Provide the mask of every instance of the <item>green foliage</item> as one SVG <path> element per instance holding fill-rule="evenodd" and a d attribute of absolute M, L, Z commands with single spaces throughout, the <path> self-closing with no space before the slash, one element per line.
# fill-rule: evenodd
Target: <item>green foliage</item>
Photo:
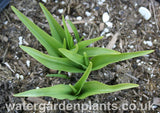
<path fill-rule="evenodd" d="M 70 78 L 66 75 L 62 74 L 48 74 L 45 76 L 50 77 L 60 77 L 61 78 L 68 79 Z"/>
<path fill-rule="evenodd" d="M 72 100 L 79 99 L 83 99 L 87 97 L 92 95 L 105 93 L 109 93 L 122 90 L 132 88 L 137 87 L 140 85 L 130 83 L 126 83 L 115 85 L 108 85 L 101 83 L 97 81 L 90 81 L 88 82 L 86 81 L 92 69 L 92 62 L 90 62 L 88 67 L 81 78 L 80 79 L 75 85 L 70 85 L 72 84 L 66 85 L 62 84 L 53 86 L 51 87 L 42 88 L 38 89 L 34 89 L 20 93 L 14 95 L 14 96 L 21 97 L 37 97 L 46 96 L 55 98 L 60 99 L 67 99 Z"/>
<path fill-rule="evenodd" d="M 50 26 L 51 36 L 45 32 L 30 20 L 14 7 L 12 5 L 11 7 L 14 12 L 18 17 L 36 38 L 44 47 L 47 50 L 48 54 L 45 54 L 35 49 L 25 46 L 20 46 L 20 48 L 26 52 L 35 59 L 42 64 L 47 67 L 51 69 L 57 70 L 60 72 L 57 74 L 48 74 L 47 77 L 59 77 L 63 78 L 68 79 L 69 77 L 60 73 L 62 71 L 70 72 L 75 73 L 84 73 L 80 80 L 74 85 L 69 84 L 68 86 L 63 84 L 57 85 L 50 87 L 30 90 L 15 95 L 13 96 L 26 97 L 35 97 L 46 96 L 53 97 L 59 99 L 70 99 L 68 100 L 83 99 L 92 95 L 104 93 L 109 93 L 125 89 L 137 87 L 139 86 L 136 84 L 126 83 L 114 85 L 108 85 L 101 83 L 97 81 L 92 81 L 86 82 L 87 79 L 91 71 L 100 69 L 112 63 L 125 60 L 136 57 L 145 55 L 153 52 L 153 50 L 143 51 L 128 53 L 121 53 L 117 51 L 109 49 L 97 47 L 87 47 L 91 44 L 102 39 L 103 37 L 94 38 L 87 40 L 83 40 L 84 38 L 82 35 L 81 39 L 76 28 L 71 21 L 67 20 L 68 25 L 73 29 L 74 36 L 70 35 L 67 25 L 63 16 L 62 15 L 63 29 L 61 26 L 53 17 L 49 11 L 40 3 L 40 6 Z M 74 41 L 74 37 L 75 39 L 77 41 Z"/>
<path fill-rule="evenodd" d="M 76 72 L 83 72 L 83 70 L 79 68 L 78 69 L 78 64 L 75 63 L 66 58 L 57 57 L 48 55 L 41 52 L 35 49 L 28 47 L 24 46 L 20 46 L 21 48 L 22 49 L 31 55 L 31 56 L 44 65 L 49 68 L 52 69 L 63 71 Z"/>
<path fill-rule="evenodd" d="M 70 34 L 63 16 L 62 15 L 62 19 L 64 28 L 64 30 L 53 17 L 47 9 L 40 2 L 40 6 L 46 17 L 48 21 L 50 28 L 52 36 L 51 36 L 45 32 L 37 26 L 25 16 L 14 7 L 12 5 L 12 9 L 19 18 L 32 33 L 46 49 L 48 53 L 48 55 L 44 55 L 43 53 L 37 51 L 37 50 L 29 48 L 30 47 L 21 46 L 22 49 L 38 61 L 47 67 L 51 69 L 69 72 L 80 73 L 85 71 L 88 66 L 90 60 L 93 64 L 93 69 L 91 70 L 97 70 L 104 67 L 109 64 L 112 63 L 144 55 L 154 52 L 152 50 L 132 53 L 120 53 L 120 52 L 104 48 L 94 47 L 86 47 L 93 43 L 103 38 L 102 36 L 100 37 L 95 38 L 83 41 L 79 36 L 78 32 L 74 25 L 73 25 L 71 21 L 67 21 L 68 23 L 71 27 L 75 35 L 75 38 L 77 43 L 74 43 L 72 35 Z"/>

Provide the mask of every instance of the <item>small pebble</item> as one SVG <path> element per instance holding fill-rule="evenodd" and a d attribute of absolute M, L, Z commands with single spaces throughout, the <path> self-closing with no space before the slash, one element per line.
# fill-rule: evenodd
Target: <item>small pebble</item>
<path fill-rule="evenodd" d="M 144 7 L 140 7 L 138 11 L 143 17 L 145 20 L 149 20 L 151 17 L 151 13 L 148 9 Z"/>
<path fill-rule="evenodd" d="M 128 45 L 129 48 L 132 49 L 135 47 L 132 45 Z"/>
<path fill-rule="evenodd" d="M 132 30 L 134 34 L 137 34 L 137 30 Z"/>
<path fill-rule="evenodd" d="M 24 77 L 25 76 L 21 75 L 18 77 L 22 80 L 24 80 Z"/>
<path fill-rule="evenodd" d="M 144 44 L 150 46 L 150 47 L 154 44 L 150 41 L 143 41 Z"/>
<path fill-rule="evenodd" d="M 109 32 L 109 30 L 110 29 L 106 28 L 105 27 L 104 32 Z"/>
<path fill-rule="evenodd" d="M 17 72 L 15 76 L 18 80 L 20 77 L 20 76 Z"/>
<path fill-rule="evenodd" d="M 90 44 L 89 47 L 93 47 L 94 45 L 95 44 Z"/>
<path fill-rule="evenodd" d="M 81 19 L 82 21 L 82 17 L 80 16 L 79 15 L 76 19 L 80 21 Z"/>
<path fill-rule="evenodd" d="M 68 72 L 68 76 L 71 77 L 72 73 Z"/>
<path fill-rule="evenodd" d="M 74 43 L 77 43 L 77 41 L 78 40 L 74 39 Z"/>
<path fill-rule="evenodd" d="M 58 9 L 58 11 L 61 15 L 63 13 L 63 9 Z"/>
<path fill-rule="evenodd" d="M 98 0 L 98 4 L 100 5 L 104 4 L 102 3 L 105 2 L 105 0 Z"/>
<path fill-rule="evenodd" d="M 65 20 L 69 20 L 69 16 L 67 14 L 65 17 Z"/>
<path fill-rule="evenodd" d="M 127 38 L 131 38 L 131 36 L 127 36 Z"/>
<path fill-rule="evenodd" d="M 89 20 L 89 21 L 93 21 L 95 18 L 95 16 L 92 16 Z"/>
<path fill-rule="evenodd" d="M 141 66 L 143 64 L 139 63 L 138 62 L 138 66 Z"/>
<path fill-rule="evenodd" d="M 152 68 L 147 68 L 148 71 L 152 70 L 150 69 Z"/>
<path fill-rule="evenodd" d="M 139 63 L 140 61 L 140 59 L 137 59 L 136 62 Z"/>
<path fill-rule="evenodd" d="M 48 1 L 46 0 L 41 0 L 45 3 Z"/>
<path fill-rule="evenodd" d="M 3 39 L 5 42 L 8 42 L 8 37 L 4 36 Z"/>
<path fill-rule="evenodd" d="M 86 37 L 86 33 L 82 33 L 84 37 L 85 35 Z"/>
<path fill-rule="evenodd" d="M 155 109 L 159 106 L 156 105 L 152 105 L 152 108 Z"/>
<path fill-rule="evenodd" d="M 113 49 L 116 48 L 116 44 L 115 46 L 114 44 Z"/>
<path fill-rule="evenodd" d="M 91 16 L 91 13 L 87 11 L 85 13 L 86 16 Z"/>
<path fill-rule="evenodd" d="M 134 7 L 135 5 L 135 7 L 139 5 L 135 2 Z"/>
<path fill-rule="evenodd" d="M 149 37 L 149 40 L 153 39 L 151 38 L 153 37 Z"/>
<path fill-rule="evenodd" d="M 8 23 L 8 21 L 5 21 L 4 24 L 7 25 Z"/>
<path fill-rule="evenodd" d="M 28 60 L 26 61 L 27 67 L 30 67 L 30 60 Z"/>
<path fill-rule="evenodd" d="M 20 58 L 16 55 L 15 54 L 14 59 L 18 59 L 17 60 Z"/>
<path fill-rule="evenodd" d="M 109 32 L 109 31 L 108 27 L 107 29 L 106 27 L 101 34 L 101 36 L 106 35 L 104 34 Z"/>
<path fill-rule="evenodd" d="M 22 44 L 23 37 L 21 35 L 19 38 L 19 45 L 23 45 Z"/>
<path fill-rule="evenodd" d="M 105 32 L 103 31 L 100 35 L 100 36 L 104 36 Z"/>
<path fill-rule="evenodd" d="M 144 55 L 145 57 L 149 57 L 151 55 Z"/>
<path fill-rule="evenodd" d="M 107 76 L 107 73 L 104 73 L 104 76 Z"/>
<path fill-rule="evenodd" d="M 106 27 L 112 28 L 113 27 L 113 23 L 109 22 L 104 23 L 108 26 Z"/>
<path fill-rule="evenodd" d="M 150 75 L 151 79 L 152 78 L 156 76 L 153 74 Z"/>
<path fill-rule="evenodd" d="M 110 17 L 108 13 L 106 11 L 104 14 L 103 12 L 102 19 L 104 23 L 105 23 L 109 21 Z"/>
<path fill-rule="evenodd" d="M 123 23 L 121 22 L 118 24 L 123 25 Z"/>
<path fill-rule="evenodd" d="M 107 33 L 106 36 L 106 38 L 110 36 L 114 36 L 113 35 L 112 33 Z"/>
<path fill-rule="evenodd" d="M 63 1 L 60 3 L 63 5 L 66 3 Z"/>
<path fill-rule="evenodd" d="M 84 25 L 87 26 L 88 26 L 88 23 L 86 21 Z"/>
<path fill-rule="evenodd" d="M 123 9 L 126 10 L 127 9 L 127 5 L 125 5 Z"/>

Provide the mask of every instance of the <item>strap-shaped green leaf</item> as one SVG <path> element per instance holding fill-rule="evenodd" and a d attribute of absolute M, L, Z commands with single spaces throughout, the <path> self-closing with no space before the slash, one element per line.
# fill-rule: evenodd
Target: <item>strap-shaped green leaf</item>
<path fill-rule="evenodd" d="M 41 7 L 48 21 L 50 28 L 52 36 L 53 37 L 57 40 L 61 42 L 62 43 L 65 37 L 65 33 L 63 29 L 59 24 L 53 17 L 49 11 L 47 9 L 42 3 L 40 3 L 40 7 Z"/>
<path fill-rule="evenodd" d="M 78 43 L 77 43 L 79 47 L 79 49 L 86 48 L 84 47 L 88 46 L 93 43 L 103 38 L 103 36 L 99 37 L 87 40 L 81 41 Z"/>
<path fill-rule="evenodd" d="M 78 99 L 83 99 L 89 96 L 97 94 L 109 93 L 118 91 L 131 88 L 132 88 L 140 86 L 138 84 L 126 83 L 114 85 L 108 85 L 101 83 L 97 81 L 88 81 L 90 82 L 86 82 L 82 88 L 81 92 L 78 97 Z"/>
<path fill-rule="evenodd" d="M 16 7 L 11 6 L 12 9 L 18 17 L 23 23 L 31 32 L 38 40 L 46 49 L 50 55 L 55 56 L 59 56 L 59 53 L 58 48 L 61 48 L 62 46 L 62 44 L 60 42 L 53 38 L 41 29 L 31 21 L 19 11 L 15 8 Z"/>
<path fill-rule="evenodd" d="M 46 77 L 58 77 L 66 79 L 70 79 L 69 78 L 67 75 L 61 74 L 47 74 Z"/>
<path fill-rule="evenodd" d="M 120 52 L 113 50 L 105 48 L 95 47 L 87 47 L 89 48 L 84 48 L 79 50 L 78 53 L 82 55 L 84 51 L 85 53 L 86 51 L 87 56 L 90 57 L 102 55 L 107 54 L 120 54 Z"/>
<path fill-rule="evenodd" d="M 76 53 L 77 53 L 79 49 L 78 45 L 76 44 L 74 48 L 69 50 L 73 52 Z"/>
<path fill-rule="evenodd" d="M 63 44 L 63 48 L 67 48 L 66 39 L 64 38 Z"/>
<path fill-rule="evenodd" d="M 66 58 L 62 58 L 51 56 L 44 54 L 41 52 L 32 48 L 24 46 L 20 46 L 21 48 L 22 49 L 34 58 L 45 66 L 51 69 L 63 71 L 72 72 L 76 73 L 83 72 L 83 70 L 82 70 L 76 66 L 79 66 L 77 65 L 70 60 Z"/>
<path fill-rule="evenodd" d="M 78 92 L 75 94 L 78 95 L 81 91 L 81 90 L 87 79 L 92 69 L 92 62 L 90 62 L 88 67 L 81 78 L 80 78 L 78 82 L 74 85 L 75 89 L 77 89 Z"/>
<path fill-rule="evenodd" d="M 31 90 L 16 94 L 13 96 L 20 97 L 39 97 L 44 96 L 51 97 L 59 99 L 65 99 L 74 100 L 78 97 L 71 94 L 73 93 L 73 92 L 69 85 L 59 84 L 61 85 L 57 85 L 50 87 L 35 89 Z"/>
<path fill-rule="evenodd" d="M 77 91 L 77 89 L 75 89 L 75 87 L 73 85 L 69 84 L 69 85 L 73 92 L 73 96 Z"/>
<path fill-rule="evenodd" d="M 71 49 L 73 48 L 74 44 L 73 39 L 71 35 L 72 34 L 70 34 L 65 21 L 64 16 L 62 16 L 62 19 L 65 33 L 66 39 L 67 45 L 68 43 L 68 48 Z"/>
<path fill-rule="evenodd" d="M 88 56 L 86 52 L 83 53 L 85 65 L 88 65 L 89 64 L 89 60 Z"/>
<path fill-rule="evenodd" d="M 76 28 L 73 23 L 69 20 L 67 20 L 68 23 L 71 27 L 74 33 L 75 37 L 78 43 L 79 41 L 80 43 L 80 39 L 79 34 Z"/>
<path fill-rule="evenodd" d="M 66 57 L 72 61 L 78 64 L 84 66 L 82 67 L 86 67 L 85 64 L 83 56 L 78 54 L 73 51 L 69 51 L 69 50 L 62 48 L 60 48 L 59 51 Z"/>
<path fill-rule="evenodd" d="M 93 70 L 96 70 L 101 68 L 109 64 L 114 63 L 116 62 L 125 60 L 140 56 L 142 56 L 153 52 L 153 50 L 148 50 L 146 51 L 141 51 L 128 53 L 114 54 L 101 55 L 93 57 L 91 60 L 93 64 Z"/>

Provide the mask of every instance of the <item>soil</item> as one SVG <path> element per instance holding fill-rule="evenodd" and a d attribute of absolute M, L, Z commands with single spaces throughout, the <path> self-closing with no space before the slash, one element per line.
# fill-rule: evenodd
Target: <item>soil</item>
<path fill-rule="evenodd" d="M 103 103 L 107 104 L 108 102 L 116 104 L 121 107 L 123 103 L 133 103 L 138 107 L 143 104 L 151 102 L 153 109 L 129 110 L 106 110 L 102 109 L 98 110 L 63 110 L 59 109 L 51 111 L 45 111 L 49 113 L 78 113 L 82 112 L 87 113 L 160 113 L 160 102 L 158 101 L 160 97 L 160 55 L 160 33 L 159 29 L 160 25 L 159 23 L 160 19 L 160 4 L 153 0 L 107 0 L 103 2 L 100 0 L 94 0 L 90 1 L 86 0 L 68 0 L 64 1 L 58 0 L 49 0 L 44 4 L 57 20 L 60 24 L 62 15 L 74 22 L 81 36 L 85 36 L 85 39 L 95 38 L 101 35 L 105 28 L 109 29 L 108 33 L 104 33 L 104 39 L 93 44 L 93 46 L 107 47 L 113 37 L 109 34 L 113 34 L 119 33 L 113 49 L 122 52 L 131 52 L 145 50 L 156 50 L 152 54 L 112 64 L 111 64 L 100 70 L 92 72 L 88 80 L 96 80 L 106 84 L 131 83 L 136 83 L 140 85 L 140 87 L 107 94 L 95 95 L 82 100 L 76 100 L 72 101 L 66 100 L 60 100 L 53 98 L 46 97 L 36 98 L 22 98 L 14 97 L 13 94 L 32 89 L 50 86 L 62 83 L 66 84 L 69 83 L 73 84 L 80 78 L 81 74 L 72 74 L 71 79 L 67 80 L 59 78 L 47 78 L 45 75 L 49 73 L 56 73 L 56 70 L 51 70 L 45 67 L 19 48 L 20 38 L 18 37 L 22 37 L 22 44 L 29 46 L 44 52 L 47 52 L 30 32 L 21 22 L 13 12 L 10 7 L 12 5 L 14 6 L 33 21 L 40 27 L 50 34 L 48 24 L 40 8 L 38 3 L 43 1 L 37 0 L 12 0 L 8 7 L 0 13 L 0 96 L 0 113 L 39 113 L 40 109 L 28 111 L 26 110 L 7 110 L 6 104 L 13 103 L 22 103 L 24 102 L 33 104 L 37 102 L 39 103 L 43 102 L 58 103 L 79 103 L 83 104 L 88 103 Z M 152 15 L 151 20 L 146 20 L 139 14 L 138 10 L 141 6 L 148 8 Z M 104 12 L 108 12 L 110 17 L 109 21 L 113 24 L 112 28 L 108 28 L 102 21 L 102 16 Z M 86 16 L 86 11 L 90 12 L 91 15 Z M 79 16 L 83 18 L 78 22 L 77 18 Z M 59 9 L 64 9 L 61 13 Z M 30 62 L 30 65 L 29 65 L 25 62 Z M 150 42 L 149 44 L 145 42 Z"/>

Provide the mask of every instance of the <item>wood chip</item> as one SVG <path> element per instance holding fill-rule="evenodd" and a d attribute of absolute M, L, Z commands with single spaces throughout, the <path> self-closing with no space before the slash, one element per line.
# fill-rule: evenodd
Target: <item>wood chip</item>
<path fill-rule="evenodd" d="M 156 105 L 160 105 L 160 98 L 156 97 L 154 97 L 153 100 L 153 104 Z"/>
<path fill-rule="evenodd" d="M 114 34 L 113 37 L 107 46 L 108 49 L 112 49 L 114 46 L 118 38 L 118 35 L 121 33 L 118 32 Z"/>
<path fill-rule="evenodd" d="M 100 31 L 104 30 L 104 23 L 100 23 L 100 26 L 99 27 Z"/>

